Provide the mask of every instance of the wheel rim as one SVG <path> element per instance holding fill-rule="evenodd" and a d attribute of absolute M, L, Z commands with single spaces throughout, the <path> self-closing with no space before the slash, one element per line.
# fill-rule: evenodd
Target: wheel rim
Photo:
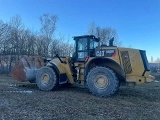
<path fill-rule="evenodd" d="M 41 82 L 44 84 L 48 84 L 49 82 L 49 75 L 45 73 L 41 76 Z"/>
<path fill-rule="evenodd" d="M 108 80 L 106 76 L 102 75 L 98 75 L 94 80 L 94 85 L 99 89 L 103 89 L 107 87 L 108 85 Z"/>

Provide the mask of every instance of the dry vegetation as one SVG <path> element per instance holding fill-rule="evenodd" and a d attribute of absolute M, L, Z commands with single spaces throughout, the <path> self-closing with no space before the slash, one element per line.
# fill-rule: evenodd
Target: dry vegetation
<path fill-rule="evenodd" d="M 4 76 L 0 76 L 0 119 L 10 120 L 11 119 L 59 119 L 63 119 L 68 120 L 72 119 L 79 120 L 95 120 L 118 119 L 129 119 L 133 120 L 138 119 L 150 119 L 155 120 L 160 118 L 160 82 L 154 82 L 149 84 L 145 84 L 134 87 L 121 87 L 118 93 L 112 97 L 104 98 L 100 98 L 92 95 L 87 89 L 83 88 L 79 88 L 72 86 L 68 88 L 64 88 L 60 87 L 57 91 L 46 92 L 40 91 L 35 84 L 25 83 L 20 83 L 16 81 L 9 77 Z"/>

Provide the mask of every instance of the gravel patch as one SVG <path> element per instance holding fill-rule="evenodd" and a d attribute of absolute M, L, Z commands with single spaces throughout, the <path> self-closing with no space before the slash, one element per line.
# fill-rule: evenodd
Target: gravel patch
<path fill-rule="evenodd" d="M 15 120 L 20 119 L 24 120 L 27 119 L 44 120 L 48 119 L 63 120 L 108 120 L 139 120 L 146 119 L 159 120 L 160 116 L 160 82 L 154 82 L 133 87 L 120 87 L 118 93 L 110 97 L 105 98 L 97 97 L 93 95 L 85 88 L 78 87 L 72 86 L 68 87 L 61 87 L 57 90 L 48 92 L 40 91 L 35 84 L 27 83 L 21 83 L 9 77 L 4 76 L 0 76 L 0 119 L 5 120 Z"/>

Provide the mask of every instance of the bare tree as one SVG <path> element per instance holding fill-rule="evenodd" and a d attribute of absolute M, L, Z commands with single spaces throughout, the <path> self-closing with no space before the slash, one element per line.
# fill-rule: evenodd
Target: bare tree
<path fill-rule="evenodd" d="M 115 41 L 116 46 L 117 45 L 121 44 L 118 42 L 118 36 L 116 31 L 117 30 L 111 27 L 101 27 L 97 25 L 93 22 L 89 25 L 88 32 L 90 35 L 95 35 L 95 36 L 100 38 L 103 44 L 108 44 L 108 41 L 112 38 L 114 37 Z"/>
<path fill-rule="evenodd" d="M 56 27 L 57 19 L 58 19 L 57 15 L 43 14 L 44 15 L 40 16 L 40 21 L 42 26 L 41 27 L 41 32 L 43 36 L 44 41 L 45 40 L 43 44 L 44 50 L 45 57 L 46 56 L 48 56 L 49 46 L 53 38 L 53 35 L 55 31 Z"/>
<path fill-rule="evenodd" d="M 61 56 L 65 56 L 63 57 L 67 56 L 71 56 L 72 55 L 74 50 L 73 49 L 73 45 L 74 44 L 70 43 L 70 39 L 68 37 L 68 39 L 61 35 L 60 34 L 59 38 L 54 39 L 52 42 L 51 46 L 50 47 L 50 53 L 52 58 L 55 54 L 55 53 L 60 55 Z"/>
<path fill-rule="evenodd" d="M 160 63 L 160 58 L 158 57 L 155 61 L 155 63 Z"/>
<path fill-rule="evenodd" d="M 2 23 L 4 22 L 0 20 L 0 41 L 1 43 L 4 39 L 6 34 L 5 34 L 7 29 L 6 29 L 8 25 L 4 23 Z"/>
<path fill-rule="evenodd" d="M 50 54 L 50 58 L 51 56 L 53 58 L 55 55 L 55 53 L 61 54 L 59 52 L 60 41 L 57 39 L 53 39 L 55 40 L 52 40 L 50 47 L 50 52 L 49 50 Z"/>
<path fill-rule="evenodd" d="M 60 56 L 70 56 L 73 52 L 73 44 L 69 43 L 69 39 L 65 39 L 65 37 L 61 36 L 57 38 L 54 37 L 54 33 L 56 29 L 56 25 L 58 17 L 55 15 L 43 14 L 40 18 L 41 25 L 40 33 L 33 33 L 35 32 L 28 30 L 30 29 L 25 29 L 24 25 L 22 24 L 22 20 L 20 16 L 14 16 L 11 18 L 9 23 L 4 23 L 1 19 L 0 22 L 0 43 L 1 41 L 0 48 L 0 71 L 2 67 L 4 71 L 10 71 L 12 66 L 20 59 L 20 57 L 24 55 L 33 56 L 37 55 L 46 57 L 51 56 L 49 57 L 54 57 L 55 53 L 59 53 Z"/>
<path fill-rule="evenodd" d="M 153 63 L 154 61 L 154 59 L 152 55 L 151 57 L 151 61 L 149 62 Z"/>
<path fill-rule="evenodd" d="M 10 66 L 12 62 L 12 56 L 8 56 L 8 54 L 10 51 L 10 46 L 11 48 L 9 39 L 10 35 L 10 30 L 11 28 L 9 24 L 5 23 L 2 21 L 0 21 L 0 43 L 1 41 L 0 48 L 0 66 L 2 70 L 3 68 L 3 71 L 9 71 L 10 67 L 11 68 Z"/>
<path fill-rule="evenodd" d="M 17 15 L 17 16 L 12 17 L 10 21 L 11 30 L 10 31 L 10 39 L 9 37 L 11 44 L 12 42 L 12 48 L 14 49 L 12 49 L 17 56 L 19 60 L 19 56 L 21 55 L 22 48 L 23 50 L 24 43 L 23 34 L 24 30 L 21 17 Z"/>

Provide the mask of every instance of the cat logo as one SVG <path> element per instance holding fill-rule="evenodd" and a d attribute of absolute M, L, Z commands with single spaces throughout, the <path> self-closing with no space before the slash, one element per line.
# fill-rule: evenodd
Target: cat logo
<path fill-rule="evenodd" d="M 111 56 L 115 55 L 115 53 L 116 53 L 114 49 L 110 49 L 108 50 L 97 50 L 96 52 L 96 56 L 99 57 L 113 57 Z"/>

